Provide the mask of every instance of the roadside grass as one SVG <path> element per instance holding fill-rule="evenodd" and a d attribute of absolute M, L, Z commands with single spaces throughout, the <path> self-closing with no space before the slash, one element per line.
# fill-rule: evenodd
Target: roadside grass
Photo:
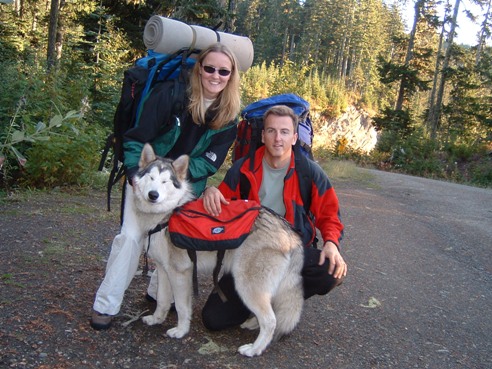
<path fill-rule="evenodd" d="M 318 162 L 330 179 L 330 180 L 334 181 L 343 182 L 352 181 L 369 185 L 373 183 L 374 176 L 368 172 L 356 166 L 356 164 L 350 161 L 346 160 L 336 160 L 330 159 L 328 160 L 323 160 Z"/>
<path fill-rule="evenodd" d="M 374 176 L 370 173 L 360 168 L 353 162 L 346 160 L 339 160 L 324 158 L 319 159 L 321 160 L 316 160 L 328 176 L 331 181 L 339 182 L 352 181 L 365 184 L 366 185 L 371 186 L 373 183 Z M 224 164 L 215 175 L 210 177 L 207 183 L 208 186 L 218 186 L 224 177 L 226 172 L 231 166 Z"/>

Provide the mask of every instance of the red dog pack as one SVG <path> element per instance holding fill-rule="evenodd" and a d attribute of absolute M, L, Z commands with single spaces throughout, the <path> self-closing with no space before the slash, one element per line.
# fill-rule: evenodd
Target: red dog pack
<path fill-rule="evenodd" d="M 172 242 L 178 247 L 190 250 L 199 251 L 205 251 L 224 250 L 238 248 L 249 234 L 256 218 L 258 216 L 261 206 L 258 202 L 249 200 L 230 200 L 230 205 L 222 205 L 222 210 L 219 216 L 215 217 L 207 213 L 203 206 L 203 200 L 200 199 L 190 202 L 176 209 L 173 214 L 169 219 L 168 228 Z"/>

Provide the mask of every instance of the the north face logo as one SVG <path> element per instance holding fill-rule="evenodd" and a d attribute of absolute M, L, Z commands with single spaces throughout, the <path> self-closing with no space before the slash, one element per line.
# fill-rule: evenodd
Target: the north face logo
<path fill-rule="evenodd" d="M 219 226 L 221 227 L 215 227 L 211 229 L 211 234 L 213 235 L 225 233 L 225 227 L 223 226 Z"/>
<path fill-rule="evenodd" d="M 217 156 L 214 152 L 210 151 L 209 151 L 205 153 L 205 156 L 213 162 L 215 162 L 217 160 Z"/>

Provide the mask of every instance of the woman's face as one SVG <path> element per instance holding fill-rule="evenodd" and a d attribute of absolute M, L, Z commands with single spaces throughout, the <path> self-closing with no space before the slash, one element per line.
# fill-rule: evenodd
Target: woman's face
<path fill-rule="evenodd" d="M 203 60 L 200 67 L 200 76 L 203 89 L 204 97 L 208 99 L 215 99 L 218 95 L 226 86 L 230 78 L 232 69 L 232 63 L 228 56 L 220 52 L 209 52 Z"/>

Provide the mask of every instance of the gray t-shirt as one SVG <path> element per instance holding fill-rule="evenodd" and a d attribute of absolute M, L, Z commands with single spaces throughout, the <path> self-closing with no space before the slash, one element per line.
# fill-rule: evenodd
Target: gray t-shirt
<path fill-rule="evenodd" d="M 273 210 L 279 215 L 284 216 L 286 211 L 283 199 L 284 179 L 288 169 L 289 164 L 282 168 L 276 169 L 269 166 L 267 162 L 263 158 L 263 176 L 261 186 L 259 192 L 259 196 L 261 204 Z"/>

